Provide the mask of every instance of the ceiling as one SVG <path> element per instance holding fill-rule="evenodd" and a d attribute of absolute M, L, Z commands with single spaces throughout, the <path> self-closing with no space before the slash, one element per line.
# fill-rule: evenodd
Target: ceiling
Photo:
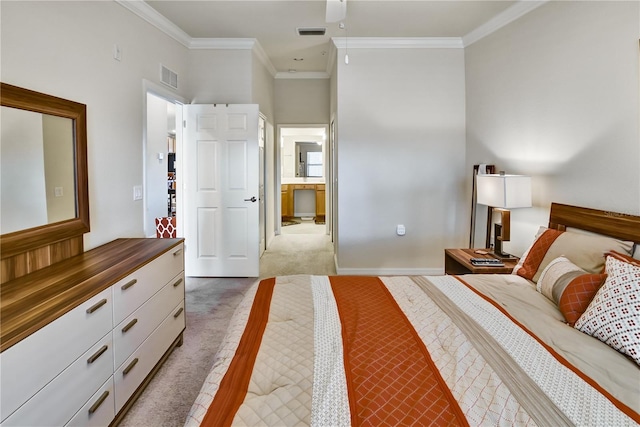
<path fill-rule="evenodd" d="M 257 39 L 277 72 L 326 72 L 331 37 L 361 37 L 404 38 L 427 37 L 463 37 L 512 6 L 517 1 L 460 1 L 452 0 L 434 1 L 412 0 L 348 0 L 344 29 L 339 29 L 339 23 L 325 23 L 326 4 L 325 0 L 212 0 L 208 1 L 172 0 L 147 0 L 146 3 L 178 27 L 191 38 L 242 38 Z M 322 36 L 298 36 L 297 27 L 326 27 L 326 33 Z"/>

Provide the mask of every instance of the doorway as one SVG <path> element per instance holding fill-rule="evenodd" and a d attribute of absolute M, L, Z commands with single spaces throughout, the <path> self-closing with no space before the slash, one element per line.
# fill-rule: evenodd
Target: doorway
<path fill-rule="evenodd" d="M 329 181 L 328 176 L 331 155 L 328 140 L 328 125 L 320 124 L 295 124 L 291 125 L 278 125 L 277 140 L 277 154 L 278 166 L 276 176 L 277 186 L 281 190 L 276 192 L 279 196 L 277 205 L 278 209 L 277 222 L 277 234 L 330 234 L 331 226 L 331 193 L 328 185 Z"/>
<path fill-rule="evenodd" d="M 181 158 L 182 129 L 179 125 L 182 121 L 182 107 L 184 100 L 167 90 L 149 81 L 143 81 L 144 92 L 143 103 L 144 108 L 143 135 L 143 169 L 144 173 L 142 194 L 143 208 L 144 233 L 146 237 L 156 237 L 156 218 L 175 218 L 176 236 L 182 236 L 181 205 L 181 192 L 179 187 Z"/>

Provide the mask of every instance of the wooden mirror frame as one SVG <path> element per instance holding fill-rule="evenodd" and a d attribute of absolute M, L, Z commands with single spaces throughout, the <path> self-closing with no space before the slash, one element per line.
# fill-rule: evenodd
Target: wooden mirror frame
<path fill-rule="evenodd" d="M 74 135 L 75 192 L 76 198 L 76 217 L 71 219 L 4 234 L 0 236 L 0 248 L 1 260 L 65 240 L 80 237 L 90 230 L 88 187 L 87 153 L 86 105 L 0 82 L 0 93 L 1 105 L 8 107 L 72 119 Z"/>

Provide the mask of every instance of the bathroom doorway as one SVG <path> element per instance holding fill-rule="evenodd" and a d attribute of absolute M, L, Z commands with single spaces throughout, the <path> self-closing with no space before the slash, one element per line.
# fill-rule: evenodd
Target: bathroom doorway
<path fill-rule="evenodd" d="M 311 124 L 305 125 L 296 124 L 292 125 L 278 125 L 277 130 L 278 151 L 277 155 L 279 171 L 276 175 L 277 185 L 280 188 L 277 213 L 279 226 L 276 234 L 330 234 L 331 215 L 330 194 L 328 174 L 331 155 L 328 140 L 328 125 L 320 124 Z"/>

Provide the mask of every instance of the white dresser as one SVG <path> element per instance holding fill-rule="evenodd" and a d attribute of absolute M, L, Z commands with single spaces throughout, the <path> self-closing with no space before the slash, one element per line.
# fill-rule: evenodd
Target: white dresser
<path fill-rule="evenodd" d="M 181 344 L 185 324 L 184 301 L 184 255 L 182 239 L 119 239 L 113 242 L 29 275 L 3 284 L 0 304 L 2 319 L 2 352 L 0 356 L 0 417 L 2 426 L 69 426 L 117 424 L 174 347 Z"/>

